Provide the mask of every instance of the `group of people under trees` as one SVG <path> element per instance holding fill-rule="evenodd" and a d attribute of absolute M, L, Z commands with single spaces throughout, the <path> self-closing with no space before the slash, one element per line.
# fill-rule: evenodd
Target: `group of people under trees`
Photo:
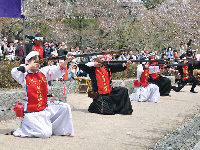
<path fill-rule="evenodd" d="M 155 53 L 148 53 L 148 57 L 140 59 L 141 60 L 137 67 L 137 79 L 133 83 L 137 89 L 129 98 L 128 89 L 124 87 L 112 87 L 111 73 L 120 72 L 124 70 L 133 63 L 131 59 L 125 60 L 125 63 L 105 63 L 104 61 L 111 58 L 111 55 L 103 56 L 105 55 L 94 55 L 89 58 L 84 58 L 89 61 L 79 61 L 78 67 L 89 75 L 92 85 L 92 91 L 89 92 L 89 95 L 93 100 L 88 109 L 89 112 L 107 115 L 121 114 L 126 115 L 132 115 L 133 111 L 131 100 L 141 102 L 145 102 L 147 101 L 156 103 L 160 101 L 160 96 L 169 96 L 170 92 L 172 89 L 177 92 L 181 90 L 187 83 L 192 82 L 192 87 L 190 92 L 195 93 L 194 88 L 198 84 L 197 79 L 191 76 L 190 71 L 200 68 L 200 63 L 193 59 L 189 60 L 191 57 L 191 53 L 187 52 L 181 60 L 177 68 L 181 77 L 178 83 L 178 87 L 172 86 L 171 84 L 171 80 L 166 77 L 163 77 L 160 73 L 160 68 L 169 66 L 165 61 L 157 62 Z M 67 68 L 67 64 L 76 58 L 73 56 L 67 55 L 65 60 L 54 65 L 41 65 L 38 61 L 46 56 L 41 45 L 43 38 L 42 34 L 36 34 L 34 45 L 30 45 L 31 49 L 27 53 L 24 63 L 19 66 L 12 69 L 11 73 L 14 79 L 22 85 L 26 92 L 26 100 L 24 104 L 24 115 L 21 119 L 21 121 L 13 135 L 21 137 L 37 137 L 46 138 L 52 135 L 61 135 L 74 136 L 74 129 L 73 127 L 71 109 L 69 104 L 58 102 L 50 103 L 47 98 L 48 81 L 56 78 L 62 76 Z"/>

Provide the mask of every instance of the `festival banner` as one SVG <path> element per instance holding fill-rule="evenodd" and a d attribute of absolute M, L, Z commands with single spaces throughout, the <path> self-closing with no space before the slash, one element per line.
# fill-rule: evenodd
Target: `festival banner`
<path fill-rule="evenodd" d="M 0 17 L 4 17 L 17 18 L 22 18 L 21 11 L 21 0 L 0 0 Z"/>

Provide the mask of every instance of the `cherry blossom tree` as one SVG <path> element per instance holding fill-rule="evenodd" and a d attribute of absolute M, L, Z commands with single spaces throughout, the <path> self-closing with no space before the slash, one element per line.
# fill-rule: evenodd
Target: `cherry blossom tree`
<path fill-rule="evenodd" d="M 184 41 L 186 44 L 191 38 L 192 42 L 192 48 L 196 49 L 200 47 L 199 38 L 200 30 L 199 11 L 200 5 L 198 0 L 143 0 L 139 1 L 129 0 L 26 0 L 26 11 L 25 15 L 26 29 L 26 33 L 34 33 L 41 32 L 47 40 L 57 42 L 65 41 L 69 47 L 78 45 L 84 49 L 88 45 L 94 48 L 98 47 L 104 49 L 108 48 L 113 49 L 125 48 L 129 50 L 141 50 L 145 49 L 163 51 L 166 47 L 171 46 L 177 49 L 180 41 Z M 17 18 L 0 18 L 1 35 L 6 34 L 15 39 L 19 36 L 22 36 L 22 20 Z"/>

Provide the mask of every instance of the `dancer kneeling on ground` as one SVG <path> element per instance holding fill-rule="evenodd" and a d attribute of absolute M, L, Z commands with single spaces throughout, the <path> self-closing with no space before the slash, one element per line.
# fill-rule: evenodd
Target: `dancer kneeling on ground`
<path fill-rule="evenodd" d="M 87 73 L 88 73 L 91 79 L 92 85 L 92 91 L 95 96 L 91 96 L 92 99 L 93 97 L 93 101 L 89 107 L 88 111 L 92 113 L 96 113 L 108 115 L 120 114 L 124 114 L 127 115 L 132 114 L 133 111 L 131 103 L 129 97 L 128 93 L 128 89 L 127 89 L 123 87 L 118 87 L 112 88 L 111 85 L 112 81 L 111 80 L 111 73 L 119 72 L 125 70 L 126 68 L 126 64 L 117 63 L 113 64 L 101 64 L 103 63 L 100 63 L 104 61 L 104 57 L 103 55 L 99 55 L 97 56 L 93 56 L 91 62 L 85 63 L 79 63 L 79 68 L 83 70 Z M 131 65 L 131 61 L 127 61 L 127 65 Z"/>
<path fill-rule="evenodd" d="M 131 94 L 130 100 L 131 99 L 133 101 L 146 102 L 144 101 L 154 102 L 158 102 L 160 101 L 160 97 L 159 88 L 157 85 L 153 84 L 149 84 L 148 80 L 149 74 L 149 63 L 147 62 L 143 62 L 143 64 L 138 65 L 137 68 L 137 80 L 134 81 L 134 85 L 136 86 L 136 92 Z"/>
<path fill-rule="evenodd" d="M 196 86 L 199 82 L 198 79 L 193 76 L 193 70 L 195 69 L 199 69 L 200 67 L 200 62 L 193 63 L 193 61 L 188 61 L 189 57 L 187 60 L 186 57 L 182 58 L 184 60 L 178 64 L 182 64 L 186 66 L 178 66 L 179 74 L 181 75 L 181 79 L 179 80 L 178 81 L 178 87 L 174 86 L 172 86 L 172 89 L 177 92 L 178 92 L 188 83 L 192 83 L 192 86 L 190 92 L 193 93 L 199 93 L 195 91 L 194 90 Z"/>
<path fill-rule="evenodd" d="M 159 88 L 160 96 L 169 96 L 169 94 L 171 90 L 171 80 L 169 78 L 161 76 L 160 73 L 160 66 L 150 66 L 149 69 L 149 83 L 156 84 Z M 155 60 L 155 56 L 153 53 L 150 57 L 149 55 L 149 60 Z M 158 62 L 150 62 L 150 65 L 154 65 L 158 64 Z"/>
<path fill-rule="evenodd" d="M 47 89 L 48 84 L 47 84 L 50 79 L 54 79 L 62 76 L 65 72 L 66 67 L 67 63 L 73 59 L 73 57 L 66 58 L 66 61 L 58 65 L 48 66 L 39 69 L 40 64 L 35 62 L 40 59 L 39 53 L 36 51 L 32 51 L 26 56 L 25 61 L 25 65 L 20 65 L 20 67 L 16 67 L 12 69 L 11 73 L 14 79 L 21 84 L 26 91 L 26 100 L 24 103 L 24 115 L 21 119 L 21 121 L 18 126 L 16 131 L 12 134 L 15 136 L 24 137 L 34 137 L 47 138 L 53 135 L 62 135 L 73 136 L 74 134 L 72 119 L 71 109 L 69 105 L 65 103 L 57 103 L 59 102 L 50 103 L 47 99 Z"/>

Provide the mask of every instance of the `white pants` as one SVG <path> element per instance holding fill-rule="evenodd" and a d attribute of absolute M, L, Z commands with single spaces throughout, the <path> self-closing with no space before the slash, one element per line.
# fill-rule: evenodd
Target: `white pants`
<path fill-rule="evenodd" d="M 150 84 L 145 87 L 141 86 L 140 87 L 136 87 L 136 92 L 131 94 L 130 100 L 135 101 L 143 102 L 145 101 L 154 102 L 158 102 L 160 101 L 160 97 L 159 88 L 157 85 L 154 84 Z"/>
<path fill-rule="evenodd" d="M 39 112 L 25 113 L 24 117 L 21 118 L 21 121 L 18 126 L 16 131 L 14 132 L 14 136 L 27 137 L 34 137 L 47 138 L 51 136 L 52 135 L 63 135 L 74 136 L 74 131 L 73 127 L 71 109 L 69 105 L 65 103 L 61 103 L 57 105 L 50 103 L 47 108 L 46 108 L 42 111 Z M 57 103 L 59 102 L 54 102 Z"/>

